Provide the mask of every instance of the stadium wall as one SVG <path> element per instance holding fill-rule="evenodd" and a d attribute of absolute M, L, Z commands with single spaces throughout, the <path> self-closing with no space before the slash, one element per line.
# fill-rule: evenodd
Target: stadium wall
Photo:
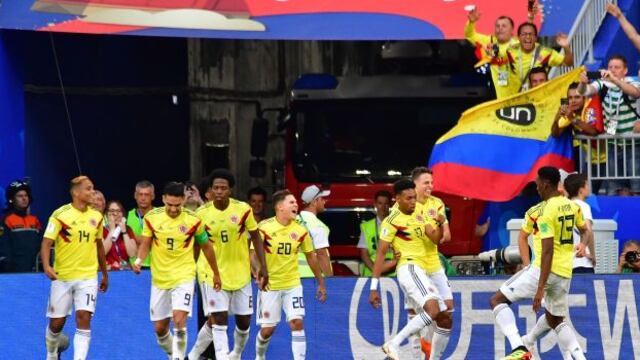
<path fill-rule="evenodd" d="M 330 278 L 327 283 L 329 298 L 324 305 L 314 299 L 314 280 L 303 281 L 306 309 L 305 328 L 308 344 L 307 359 L 358 359 L 376 360 L 384 358 L 380 346 L 406 324 L 406 313 L 403 309 L 403 296 L 395 278 L 381 280 L 383 299 L 381 309 L 375 310 L 368 303 L 368 280 L 364 278 Z M 632 275 L 617 275 L 603 276 L 585 275 L 574 277 L 569 298 L 571 320 L 578 333 L 578 338 L 589 359 L 640 359 L 640 332 L 637 301 L 640 296 L 640 278 Z M 139 276 L 129 272 L 111 273 L 109 292 L 98 295 L 97 310 L 93 321 L 90 359 L 158 359 L 165 358 L 155 341 L 152 325 L 148 317 L 148 306 L 150 287 L 150 274 L 145 272 Z M 0 320 L 0 348 L 5 356 L 18 359 L 40 359 L 45 357 L 44 334 L 46 320 L 44 315 L 50 283 L 42 274 L 0 275 Z M 493 316 L 488 304 L 490 297 L 506 278 L 500 277 L 466 277 L 451 280 L 455 299 L 454 331 L 444 357 L 454 359 L 485 359 L 498 358 L 504 354 L 508 344 L 493 323 Z M 284 324 L 280 324 L 268 350 L 269 359 L 291 359 L 290 332 Z M 534 326 L 536 319 L 531 307 L 531 302 L 513 306 L 521 333 Z M 548 333 L 539 343 L 541 354 L 545 359 L 561 359 L 553 333 Z M 243 358 L 253 359 L 256 327 L 252 325 L 250 340 Z M 193 345 L 197 332 L 194 317 L 188 321 L 189 348 Z M 71 318 L 64 329 L 67 334 L 73 334 L 74 322 Z M 62 358 L 71 358 L 71 348 Z M 406 342 L 401 351 L 408 351 Z"/>

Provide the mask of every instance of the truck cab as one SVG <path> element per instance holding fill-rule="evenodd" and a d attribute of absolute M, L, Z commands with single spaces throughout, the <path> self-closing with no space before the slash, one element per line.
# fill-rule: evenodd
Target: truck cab
<path fill-rule="evenodd" d="M 338 77 L 320 74 L 312 74 L 299 77 L 292 90 L 289 111 L 283 126 L 286 132 L 284 179 L 286 187 L 299 197 L 304 188 L 312 184 L 323 185 L 331 190 L 324 213 L 318 216 L 330 227 L 330 251 L 333 259 L 359 259 L 359 252 L 356 246 L 360 232 L 359 223 L 374 216 L 372 203 L 374 194 L 381 189 L 391 190 L 393 182 L 409 175 L 414 167 L 427 165 L 432 148 L 437 139 L 454 126 L 463 111 L 490 98 L 488 88 L 475 86 L 455 86 L 456 80 L 449 76 L 394 76 Z M 447 256 L 477 254 L 481 247 L 480 240 L 473 237 L 475 223 L 484 205 L 482 201 L 445 194 L 434 193 L 447 204 L 453 241 L 441 247 L 441 251 Z"/>

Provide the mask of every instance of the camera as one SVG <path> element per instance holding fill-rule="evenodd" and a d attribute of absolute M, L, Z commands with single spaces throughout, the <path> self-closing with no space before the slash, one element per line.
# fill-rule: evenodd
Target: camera
<path fill-rule="evenodd" d="M 479 259 L 484 262 L 497 262 L 505 264 L 514 265 L 521 264 L 522 262 L 518 246 L 516 245 L 512 245 L 503 248 L 495 249 L 483 252 L 477 255 Z"/>
<path fill-rule="evenodd" d="M 640 252 L 636 251 L 630 251 L 625 254 L 625 261 L 628 263 L 634 263 L 639 260 L 640 260 Z"/>

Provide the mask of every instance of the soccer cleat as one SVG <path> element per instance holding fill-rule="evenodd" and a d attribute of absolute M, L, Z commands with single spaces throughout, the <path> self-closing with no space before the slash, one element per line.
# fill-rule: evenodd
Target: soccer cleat
<path fill-rule="evenodd" d="M 510 354 L 502 358 L 502 360 L 532 360 L 532 356 L 530 352 L 523 346 L 520 346 L 512 351 Z"/>
<path fill-rule="evenodd" d="M 535 341 L 530 343 L 528 335 L 525 335 L 521 337 L 521 339 L 525 347 L 530 351 L 532 360 L 540 360 L 540 359 L 535 350 Z"/>
<path fill-rule="evenodd" d="M 382 351 L 386 354 L 389 359 L 394 360 L 399 360 L 398 352 L 398 347 L 390 341 L 386 343 L 382 346 Z"/>
<path fill-rule="evenodd" d="M 421 347 L 422 351 L 426 356 L 427 360 L 428 359 L 430 358 L 431 348 L 431 343 L 423 338 L 421 338 Z"/>
<path fill-rule="evenodd" d="M 58 359 L 61 359 L 61 353 L 68 349 L 69 345 L 69 339 L 67 335 L 63 333 L 61 333 L 58 345 Z"/>

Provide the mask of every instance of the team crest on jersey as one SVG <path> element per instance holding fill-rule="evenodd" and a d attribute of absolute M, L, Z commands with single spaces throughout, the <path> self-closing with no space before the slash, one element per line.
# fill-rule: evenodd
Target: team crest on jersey
<path fill-rule="evenodd" d="M 233 224 L 237 224 L 239 220 L 240 219 L 236 216 L 238 215 L 232 215 L 230 218 L 230 220 Z"/>
<path fill-rule="evenodd" d="M 89 224 L 90 222 L 90 225 L 95 227 L 96 225 L 97 227 L 97 221 L 94 219 L 90 219 Z"/>
<path fill-rule="evenodd" d="M 416 218 L 419 222 L 423 222 L 424 220 L 424 219 L 421 215 L 417 215 Z"/>
<path fill-rule="evenodd" d="M 185 225 L 180 225 L 179 227 L 179 231 L 184 234 L 185 233 L 187 232 L 187 229 Z"/>
<path fill-rule="evenodd" d="M 434 218 L 438 215 L 437 214 L 435 209 L 429 209 L 428 211 L 428 215 L 433 218 Z"/>
<path fill-rule="evenodd" d="M 298 238 L 298 234 L 294 232 L 290 233 L 290 238 L 293 240 L 297 240 Z"/>

